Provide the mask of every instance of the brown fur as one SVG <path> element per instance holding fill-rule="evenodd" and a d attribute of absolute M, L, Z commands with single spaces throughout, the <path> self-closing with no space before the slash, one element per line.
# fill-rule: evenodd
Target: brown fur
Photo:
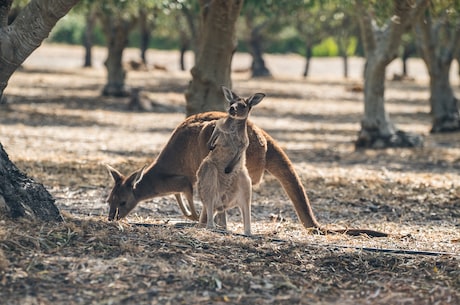
<path fill-rule="evenodd" d="M 211 135 L 217 120 L 227 115 L 222 112 L 207 112 L 191 116 L 184 120 L 173 132 L 170 139 L 157 158 L 149 167 L 143 170 L 143 177 L 139 182 L 139 170 L 128 176 L 123 175 L 109 166 L 109 170 L 115 182 L 108 200 L 110 206 L 109 219 L 123 218 L 142 200 L 176 193 L 176 198 L 180 197 L 179 193 L 183 193 L 188 200 L 190 211 L 179 201 L 182 211 L 186 210 L 185 216 L 194 220 L 198 220 L 198 216 L 194 208 L 193 199 L 193 186 L 196 181 L 196 172 L 208 152 L 207 143 Z M 247 129 L 250 143 L 246 153 L 246 164 L 253 185 L 259 184 L 266 169 L 280 182 L 293 204 L 299 219 L 304 227 L 327 233 L 316 219 L 305 191 L 298 176 L 295 171 L 292 163 L 282 149 L 271 136 L 248 120 Z M 378 231 L 357 229 L 355 230 L 337 230 L 336 232 L 352 235 L 365 234 L 372 236 L 387 236 L 387 234 Z M 136 181 L 136 187 L 133 187 Z"/>
<path fill-rule="evenodd" d="M 251 109 L 263 99 L 265 95 L 260 93 L 254 95 L 244 100 L 227 88 L 223 87 L 223 92 L 229 104 L 229 109 L 227 117 L 218 120 L 208 143 L 210 151 L 201 164 L 197 172 L 197 188 L 203 205 L 203 209 L 200 218 L 200 223 L 207 223 L 207 228 L 214 228 L 214 218 L 215 212 L 223 213 L 223 224 L 226 230 L 225 210 L 235 206 L 239 207 L 242 213 L 244 225 L 244 231 L 247 236 L 251 235 L 251 199 L 252 193 L 251 180 L 246 165 L 246 150 L 250 144 L 247 132 L 247 119 Z"/>

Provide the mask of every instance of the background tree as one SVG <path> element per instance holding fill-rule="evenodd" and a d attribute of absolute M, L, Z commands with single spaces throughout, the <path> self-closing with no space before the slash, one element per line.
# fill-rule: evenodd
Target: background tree
<path fill-rule="evenodd" d="M 305 48 L 305 66 L 303 74 L 304 78 L 308 76 L 310 67 L 311 59 L 313 56 L 313 46 L 319 43 L 331 33 L 327 31 L 326 25 L 328 22 L 328 16 L 324 7 L 322 1 L 307 1 L 306 3 L 297 9 L 292 10 L 292 21 L 304 42 Z"/>
<path fill-rule="evenodd" d="M 231 64 L 233 55 L 237 45 L 235 25 L 243 4 L 243 0 L 200 0 L 200 20 L 201 28 L 199 54 L 198 54 L 195 65 L 191 70 L 192 78 L 185 95 L 186 97 L 186 113 L 189 115 L 205 111 L 214 110 L 224 110 L 224 101 L 221 89 L 222 84 L 231 89 Z"/>
<path fill-rule="evenodd" d="M 184 60 L 185 52 L 189 49 L 193 50 L 194 58 L 194 63 L 196 63 L 199 51 L 200 39 L 200 7 L 196 1 L 177 1 L 181 4 L 178 6 L 181 18 L 180 19 L 182 22 L 179 23 L 180 38 L 180 66 L 182 70 L 185 70 L 185 65 Z"/>
<path fill-rule="evenodd" d="M 356 44 L 357 36 L 359 36 L 359 28 L 358 24 L 353 17 L 351 13 L 346 10 L 340 3 L 337 7 L 333 7 L 328 9 L 330 12 L 330 17 L 328 18 L 327 27 L 329 28 L 328 32 L 332 34 L 337 44 L 338 48 L 339 55 L 343 61 L 343 77 L 348 78 L 349 71 L 348 64 L 348 57 L 354 53 L 355 49 L 352 45 Z"/>
<path fill-rule="evenodd" d="M 138 20 L 138 10 L 137 1 L 107 0 L 94 2 L 98 18 L 100 20 L 103 31 L 106 38 L 107 48 L 107 57 L 104 63 L 107 70 L 107 83 L 103 89 L 102 94 L 106 96 L 113 96 L 120 97 L 129 95 L 129 90 L 125 83 L 126 72 L 122 64 L 123 53 L 128 44 L 128 37 L 130 32 L 134 27 Z"/>
<path fill-rule="evenodd" d="M 408 66 L 407 62 L 410 57 L 415 55 L 417 52 L 417 48 L 415 40 L 413 33 L 409 33 L 404 34 L 402 38 L 401 49 L 402 73 L 401 74 L 402 78 L 406 78 L 409 76 L 408 73 Z"/>
<path fill-rule="evenodd" d="M 92 7 L 87 7 L 85 14 L 85 28 L 83 34 L 83 44 L 85 51 L 84 58 L 84 62 L 83 67 L 92 67 L 92 49 L 94 42 L 94 28 L 96 24 L 97 18 L 96 10 Z"/>
<path fill-rule="evenodd" d="M 58 20 L 64 16 L 79 0 L 63 0 L 59 1 L 47 0 L 32 0 L 22 9 L 12 23 L 8 25 L 8 17 L 13 0 L 0 1 L 0 97 L 1 97 L 11 75 L 42 42 L 48 35 Z M 10 217 L 28 216 L 43 220 L 60 220 L 61 217 L 52 197 L 43 185 L 28 178 L 11 162 L 0 142 L 0 211 Z"/>
<path fill-rule="evenodd" d="M 279 11 L 278 9 L 274 12 L 269 9 L 264 1 L 256 1 L 246 0 L 243 7 L 243 14 L 245 23 L 246 35 L 245 34 L 249 52 L 252 56 L 251 71 L 251 77 L 270 77 L 271 73 L 266 66 L 263 56 L 263 45 L 265 38 L 265 31 L 269 25 L 278 19 L 270 15 Z M 267 14 L 267 11 L 271 11 L 271 14 Z"/>
<path fill-rule="evenodd" d="M 156 21 L 156 17 L 158 14 L 157 9 L 158 9 L 155 2 L 149 2 L 147 3 L 143 3 L 139 8 L 139 20 L 140 42 L 140 56 L 143 63 L 147 64 L 146 54 L 149 47 L 150 42 L 151 34 L 154 29 Z"/>
<path fill-rule="evenodd" d="M 417 38 L 419 43 L 421 56 L 425 63 L 430 77 L 430 101 L 432 120 L 432 125 L 431 132 L 443 132 L 460 130 L 460 117 L 456 99 L 450 83 L 450 73 L 451 65 L 456 53 L 458 53 L 460 48 L 460 1 L 438 1 L 428 9 L 419 17 L 416 28 Z"/>
<path fill-rule="evenodd" d="M 415 135 L 411 135 L 396 129 L 385 109 L 384 93 L 385 89 L 385 74 L 387 65 L 397 57 L 402 36 L 413 24 L 428 6 L 429 0 L 393 0 L 390 8 L 378 6 L 386 4 L 379 2 L 372 6 L 366 5 L 363 0 L 355 0 L 356 16 L 359 21 L 366 59 L 364 75 L 364 117 L 361 122 L 361 129 L 355 144 L 357 148 L 411 147 L 422 146 L 422 137 Z"/>

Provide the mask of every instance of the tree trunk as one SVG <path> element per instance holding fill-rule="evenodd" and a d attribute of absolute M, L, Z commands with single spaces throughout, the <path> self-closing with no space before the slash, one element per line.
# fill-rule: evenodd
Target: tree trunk
<path fill-rule="evenodd" d="M 343 34 L 345 37 L 338 37 L 338 42 L 339 54 L 343 61 L 343 76 L 344 78 L 348 78 L 348 64 L 347 45 L 346 43 L 348 40 L 345 35 Z"/>
<path fill-rule="evenodd" d="M 52 197 L 42 184 L 35 182 L 29 178 L 16 167 L 10 160 L 0 142 L 0 213 L 12 218 L 22 217 L 26 216 L 32 219 L 37 219 L 47 221 L 61 221 L 62 218 L 56 206 Z"/>
<path fill-rule="evenodd" d="M 432 127 L 431 132 L 433 133 L 455 131 L 460 130 L 460 119 L 457 104 L 457 100 L 455 97 L 449 80 L 450 64 L 448 65 L 440 65 L 437 70 L 433 75 L 430 75 L 430 101 L 432 120 Z"/>
<path fill-rule="evenodd" d="M 0 1 L 0 99 L 6 87 L 9 79 L 14 72 L 35 49 L 39 47 L 44 39 L 47 38 L 51 30 L 59 19 L 63 17 L 79 0 L 63 0 L 59 1 L 47 0 L 32 0 L 21 10 L 17 18 L 8 26 L 8 14 L 11 8 L 12 0 Z"/>
<path fill-rule="evenodd" d="M 398 48 L 403 34 L 423 11 L 427 4 L 426 0 L 419 0 L 415 5 L 410 5 L 405 1 L 393 0 L 394 10 L 393 19 L 388 22 L 383 28 L 376 28 L 371 16 L 361 0 L 356 0 L 357 16 L 358 17 L 364 46 L 366 53 L 366 62 L 364 74 L 364 117 L 361 123 L 361 129 L 359 132 L 357 141 L 355 143 L 356 148 L 372 148 L 376 149 L 390 147 L 418 147 L 423 145 L 423 141 L 420 136 L 408 134 L 402 131 L 397 130 L 390 120 L 384 106 L 385 76 L 386 67 L 397 55 Z"/>
<path fill-rule="evenodd" d="M 128 43 L 128 36 L 134 22 L 111 16 L 102 17 L 103 22 L 104 32 L 106 33 L 108 53 L 107 59 L 104 63 L 107 69 L 107 83 L 104 88 L 102 94 L 106 96 L 124 97 L 129 95 L 129 89 L 125 84 L 126 71 L 123 67 L 122 62 L 123 52 Z"/>
<path fill-rule="evenodd" d="M 348 60 L 348 56 L 347 56 L 346 52 L 342 55 L 343 63 L 343 76 L 344 78 L 348 78 L 349 74 Z"/>
<path fill-rule="evenodd" d="M 309 73 L 310 63 L 312 56 L 312 48 L 311 44 L 307 44 L 306 47 L 305 63 L 305 67 L 303 75 L 303 77 L 307 77 Z"/>
<path fill-rule="evenodd" d="M 94 28 L 96 20 L 96 15 L 93 10 L 90 10 L 86 16 L 86 20 L 85 29 L 83 35 L 83 43 L 85 50 L 84 64 L 83 67 L 92 67 L 92 51 L 94 36 Z"/>
<path fill-rule="evenodd" d="M 147 13 L 144 9 L 140 9 L 139 14 L 140 36 L 140 56 L 142 61 L 146 66 L 147 62 L 146 55 L 149 45 L 151 28 L 149 26 L 148 22 Z"/>
<path fill-rule="evenodd" d="M 201 20 L 202 28 L 200 50 L 195 66 L 191 69 L 192 79 L 185 94 L 187 103 L 186 110 L 188 116 L 196 113 L 214 110 L 224 110 L 225 106 L 221 85 L 231 88 L 231 65 L 233 54 L 236 49 L 235 25 L 243 3 L 243 0 L 201 0 Z"/>
<path fill-rule="evenodd" d="M 254 18 L 250 13 L 246 13 L 246 24 L 250 32 L 248 43 L 252 60 L 251 69 L 253 78 L 260 77 L 270 77 L 272 76 L 270 72 L 266 66 L 263 57 L 263 52 L 262 48 L 263 38 L 261 32 L 263 28 L 267 25 L 267 22 L 257 25 L 253 25 Z"/>
<path fill-rule="evenodd" d="M 430 78 L 430 101 L 432 121 L 432 125 L 431 132 L 435 133 L 440 132 L 448 132 L 460 130 L 460 117 L 456 99 L 450 83 L 449 73 L 454 56 L 459 50 L 460 34 L 460 28 L 448 24 L 450 23 L 446 20 L 438 20 L 439 22 L 434 23 L 429 12 L 424 16 L 419 18 L 416 29 L 416 35 L 420 45 L 420 51 L 427 68 Z M 440 33 L 442 30 L 448 39 L 444 41 Z"/>
<path fill-rule="evenodd" d="M 187 27 L 190 32 L 190 38 L 183 32 L 184 36 L 180 35 L 187 40 L 182 40 L 182 43 L 187 42 L 183 47 L 189 48 L 193 51 L 194 57 L 194 61 L 196 64 L 198 60 L 199 51 L 199 47 L 201 39 L 200 38 L 200 30 L 198 29 L 196 24 L 198 19 L 198 15 L 193 9 L 189 9 L 186 5 L 183 5 L 181 11 L 186 21 Z M 185 63 L 184 65 L 184 71 L 185 69 Z"/>
<path fill-rule="evenodd" d="M 63 0 L 59 1 L 49 0 L 32 0 L 23 8 L 11 24 L 8 24 L 8 15 L 13 0 L 0 1 L 0 101 L 3 96 L 3 92 L 9 79 L 14 72 L 35 49 L 39 47 L 43 40 L 47 37 L 57 21 L 62 18 L 79 0 Z M 33 181 L 24 175 L 9 159 L 0 142 L 0 213 L 4 213 L 9 217 L 29 216 L 35 219 L 47 221 L 53 220 L 58 221 L 62 219 L 51 195 L 42 185 Z"/>
<path fill-rule="evenodd" d="M 185 71 L 186 70 L 185 61 L 185 55 L 188 48 L 188 44 L 186 42 L 182 41 L 181 43 L 180 50 L 180 55 L 179 59 L 180 69 L 181 71 Z"/>

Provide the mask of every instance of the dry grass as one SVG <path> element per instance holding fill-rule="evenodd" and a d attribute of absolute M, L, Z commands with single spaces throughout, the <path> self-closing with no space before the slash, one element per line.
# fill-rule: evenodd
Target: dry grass
<path fill-rule="evenodd" d="M 362 95 L 347 90 L 355 81 L 322 78 L 305 80 L 290 78 L 270 80 L 247 80 L 245 75 L 235 75 L 234 89 L 245 96 L 260 90 L 269 96 L 252 113 L 252 120 L 268 131 L 286 150 L 303 181 L 318 219 L 329 227 L 364 227 L 393 233 L 389 238 L 350 237 L 342 235 L 310 235 L 298 222 L 293 207 L 276 180 L 270 175 L 253 193 L 253 238 L 242 237 L 243 225 L 238 211 L 232 211 L 230 218 L 230 234 L 198 228 L 184 220 L 172 197 L 157 198 L 141 204 L 127 220 L 119 223 L 106 222 L 107 207 L 104 201 L 111 183 L 103 164 L 108 162 L 126 173 L 152 161 L 166 142 L 172 130 L 183 118 L 183 91 L 187 85 L 189 74 L 171 70 L 167 72 L 129 72 L 128 83 L 134 86 L 144 86 L 153 100 L 173 106 L 167 113 L 135 113 L 126 111 L 127 99 L 100 98 L 99 93 L 105 80 L 102 69 L 85 70 L 77 68 L 57 71 L 32 70 L 27 68 L 14 75 L 6 92 L 15 102 L 0 109 L 0 140 L 14 162 L 31 176 L 45 184 L 55 197 L 65 219 L 61 224 L 0 220 L 0 298 L 7 304 L 214 304 L 224 303 L 272 304 L 459 304 L 460 300 L 460 151 L 459 133 L 430 136 L 426 81 L 387 84 L 387 109 L 399 128 L 425 134 L 425 148 L 416 150 L 396 149 L 376 151 L 353 151 L 353 141 L 357 135 L 362 108 Z M 370 248 L 414 251 L 404 254 L 373 252 Z"/>

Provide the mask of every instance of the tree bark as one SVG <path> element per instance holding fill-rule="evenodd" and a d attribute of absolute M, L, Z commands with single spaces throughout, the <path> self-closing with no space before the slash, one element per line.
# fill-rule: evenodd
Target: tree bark
<path fill-rule="evenodd" d="M 423 145 L 423 139 L 417 135 L 411 135 L 396 129 L 385 110 L 384 100 L 385 82 L 385 73 L 387 65 L 397 56 L 397 52 L 401 41 L 402 35 L 412 24 L 424 10 L 428 2 L 425 0 L 419 0 L 413 5 L 406 1 L 396 0 L 393 1 L 393 17 L 381 28 L 377 28 L 371 16 L 361 0 L 356 0 L 357 16 L 359 21 L 363 43 L 366 54 L 366 62 L 364 74 L 364 117 L 361 123 L 361 129 L 359 132 L 357 141 L 355 143 L 356 148 L 373 148 L 375 149 L 389 147 L 417 147 Z"/>
<path fill-rule="evenodd" d="M 221 87 L 223 85 L 231 89 L 231 65 L 233 54 L 236 49 L 235 25 L 243 4 L 243 0 L 200 0 L 201 12 L 201 20 L 202 28 L 200 49 L 196 64 L 191 70 L 192 78 L 185 95 L 187 103 L 186 109 L 187 115 L 190 115 L 206 111 L 218 110 L 223 111 L 225 104 Z"/>
<path fill-rule="evenodd" d="M 16 19 L 8 26 L 8 13 L 11 7 L 12 0 L 0 1 L 0 99 L 6 87 L 9 79 L 14 72 L 35 49 L 39 47 L 44 39 L 47 38 L 51 30 L 59 19 L 63 17 L 79 0 L 32 0 L 23 8 Z"/>
<path fill-rule="evenodd" d="M 79 0 L 32 0 L 22 9 L 12 23 L 8 25 L 8 15 L 13 0 L 0 1 L 0 99 L 3 95 L 3 92 L 7 85 L 9 79 L 14 72 L 35 49 L 39 47 L 43 40 L 47 37 L 57 21 L 62 18 Z M 10 160 L 0 142 L 0 212 L 14 218 L 24 216 L 47 221 L 58 221 L 62 219 L 52 197 L 43 185 L 32 180 L 19 170 Z"/>
<path fill-rule="evenodd" d="M 437 23 L 433 21 L 429 11 L 427 14 L 419 18 L 416 28 L 416 35 L 420 45 L 420 49 L 422 57 L 427 67 L 430 78 L 430 101 L 432 121 L 432 125 L 431 132 L 435 133 L 442 132 L 448 132 L 460 130 L 460 117 L 456 99 L 450 83 L 449 73 L 454 56 L 459 51 L 460 35 L 460 30 L 459 26 L 453 26 L 446 20 L 439 19 Z M 442 40 L 442 37 L 448 37 L 448 40 Z M 441 32 L 445 33 L 442 36 Z"/>
<path fill-rule="evenodd" d="M 52 197 L 42 184 L 36 182 L 29 178 L 16 167 L 10 160 L 0 142 L 0 214 L 4 214 L 11 218 L 26 217 L 33 219 L 37 219 L 45 221 L 61 221 L 62 218 L 56 206 Z"/>
<path fill-rule="evenodd" d="M 129 88 L 125 84 L 126 72 L 122 65 L 123 51 L 127 47 L 129 34 L 135 23 L 133 20 L 126 20 L 119 16 L 109 16 L 101 16 L 102 24 L 106 36 L 108 53 L 106 61 L 104 63 L 107 69 L 107 83 L 104 87 L 102 94 L 105 96 L 110 96 L 121 97 L 128 96 L 130 92 Z"/>

